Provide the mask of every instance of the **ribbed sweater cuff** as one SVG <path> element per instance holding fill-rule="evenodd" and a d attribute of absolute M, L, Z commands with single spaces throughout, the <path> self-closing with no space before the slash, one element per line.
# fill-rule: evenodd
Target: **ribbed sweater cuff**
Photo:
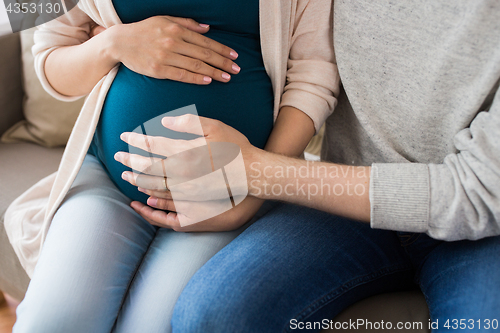
<path fill-rule="evenodd" d="M 377 164 L 377 163 L 372 165 L 370 185 L 371 223 L 372 228 L 412 232 L 424 232 L 428 231 L 430 194 L 428 166 L 426 164 L 406 163 Z"/>

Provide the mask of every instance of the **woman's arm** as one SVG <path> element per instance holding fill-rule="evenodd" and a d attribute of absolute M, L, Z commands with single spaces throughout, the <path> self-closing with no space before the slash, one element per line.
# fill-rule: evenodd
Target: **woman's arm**
<path fill-rule="evenodd" d="M 298 0 L 294 10 L 295 16 L 293 23 L 286 77 L 286 82 L 280 104 L 281 109 L 290 106 L 302 111 L 313 121 L 316 132 L 320 129 L 326 119 L 332 112 L 337 102 L 335 97 L 339 95 L 340 79 L 334 54 L 333 35 L 333 2 L 329 0 Z"/>
<path fill-rule="evenodd" d="M 302 153 L 314 134 L 315 130 L 314 124 L 311 118 L 302 111 L 290 106 L 286 106 L 281 109 L 275 122 L 274 127 L 266 145 L 265 150 L 270 152 L 293 157 L 299 157 Z"/>

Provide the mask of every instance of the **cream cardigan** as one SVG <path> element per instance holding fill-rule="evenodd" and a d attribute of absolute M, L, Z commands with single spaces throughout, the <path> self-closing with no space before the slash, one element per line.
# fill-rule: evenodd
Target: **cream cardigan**
<path fill-rule="evenodd" d="M 281 106 L 292 106 L 304 112 L 313 120 L 317 131 L 335 107 L 339 86 L 339 78 L 334 58 L 332 0 L 260 0 L 260 23 L 262 52 L 265 68 L 272 81 L 275 99 L 274 114 L 275 120 Z M 107 92 L 117 72 L 118 65 L 101 79 L 88 96 L 75 125 L 64 152 L 58 171 L 40 181 L 13 202 L 9 207 L 5 216 L 5 227 L 10 241 L 24 268 L 31 278 L 40 254 L 41 249 L 52 219 L 71 186 L 81 166 L 93 136 Z M 78 6 L 63 16 L 40 26 L 35 35 L 35 44 L 33 51 L 35 58 L 35 69 L 45 89 L 52 95 L 60 100 L 71 101 L 80 97 L 67 97 L 56 92 L 49 84 L 44 73 L 44 64 L 48 55 L 58 47 L 81 44 L 87 40 L 91 21 L 105 27 L 121 23 L 113 7 L 111 0 L 80 0 Z"/>

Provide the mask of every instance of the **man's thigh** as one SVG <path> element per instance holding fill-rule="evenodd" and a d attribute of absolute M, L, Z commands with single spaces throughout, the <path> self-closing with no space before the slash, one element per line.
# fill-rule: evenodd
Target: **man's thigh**
<path fill-rule="evenodd" d="M 431 320 L 439 325 L 439 331 L 463 330 L 465 326 L 468 332 L 500 329 L 500 236 L 474 241 L 443 242 L 432 250 L 426 257 L 422 265 L 419 277 L 421 288 L 426 297 L 430 312 Z"/>
<path fill-rule="evenodd" d="M 414 287 L 412 266 L 395 233 L 389 231 L 373 230 L 369 225 L 345 219 L 307 208 L 283 204 L 256 222 L 214 257 L 196 273 L 182 293 L 176 306 L 172 322 L 174 332 L 279 332 L 286 329 L 293 331 L 289 321 L 294 319 L 298 322 L 330 319 L 350 304 L 373 294 L 393 290 L 400 290 Z"/>

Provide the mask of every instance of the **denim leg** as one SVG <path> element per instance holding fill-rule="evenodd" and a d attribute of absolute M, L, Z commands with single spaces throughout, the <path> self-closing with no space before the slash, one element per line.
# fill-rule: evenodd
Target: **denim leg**
<path fill-rule="evenodd" d="M 266 202 L 251 222 L 237 230 L 229 232 L 187 233 L 176 232 L 166 229 L 159 229 L 144 258 L 131 285 L 116 324 L 114 332 L 119 333 L 133 333 L 142 332 L 146 329 L 148 333 L 166 333 L 171 332 L 171 320 L 174 306 L 179 296 L 191 277 L 215 254 L 239 235 L 249 225 L 274 207 L 272 203 Z"/>
<path fill-rule="evenodd" d="M 394 232 L 371 229 L 369 225 L 345 219 L 307 208 L 283 204 L 256 222 L 210 260 L 193 276 L 181 295 L 175 307 L 172 322 L 173 332 L 273 332 L 294 331 L 289 323 L 293 319 L 300 321 L 313 321 L 332 318 L 346 307 L 359 300 L 377 293 L 414 288 L 414 272 L 410 261 Z"/>
<path fill-rule="evenodd" d="M 132 278 L 156 232 L 156 228 L 150 225 L 129 207 L 130 200 L 126 197 L 114 186 L 101 166 L 93 156 L 88 155 L 67 197 L 55 215 L 50 228 L 39 260 L 25 298 L 17 310 L 17 320 L 13 332 L 18 333 L 56 333 L 60 332 L 83 333 L 109 333 L 115 321 L 125 294 Z"/>
<path fill-rule="evenodd" d="M 422 235 L 414 245 L 416 250 L 420 250 L 420 269 L 418 274 L 420 286 L 426 298 L 430 312 L 431 320 L 438 323 L 438 328 L 432 332 L 463 331 L 465 326 L 467 332 L 476 332 L 495 331 L 500 329 L 500 237 L 492 237 L 474 241 L 441 242 L 430 240 L 428 236 Z M 449 328 L 444 326 L 448 322 Z"/>

